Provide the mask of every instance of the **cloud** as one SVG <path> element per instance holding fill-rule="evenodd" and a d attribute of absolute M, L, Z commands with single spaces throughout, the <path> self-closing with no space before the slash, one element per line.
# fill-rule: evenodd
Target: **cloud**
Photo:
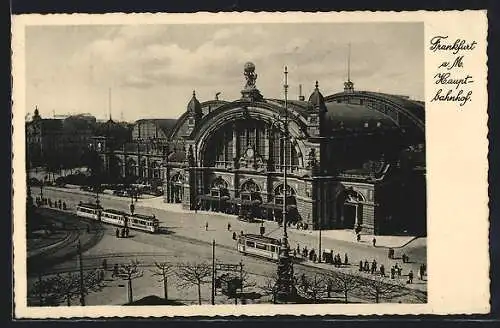
<path fill-rule="evenodd" d="M 53 96 L 62 93 L 69 94 L 78 89 L 82 95 L 80 99 L 88 100 L 88 107 L 97 107 L 107 103 L 106 91 L 110 86 L 116 95 L 113 100 L 114 106 L 126 108 L 143 107 L 160 118 L 166 105 L 183 111 L 193 88 L 201 100 L 208 97 L 212 98 L 216 91 L 222 91 L 225 100 L 237 99 L 244 84 L 243 64 L 249 60 L 255 63 L 258 76 L 257 85 L 265 97 L 274 98 L 283 96 L 283 66 L 288 65 L 290 94 L 298 93 L 298 84 L 302 84 L 305 97 L 313 90 L 315 80 L 320 81 L 320 87 L 325 95 L 340 91 L 346 78 L 347 64 L 347 43 L 352 43 L 351 76 L 357 89 L 374 90 L 391 93 L 403 93 L 423 96 L 423 42 L 418 38 L 423 37 L 423 29 L 400 26 L 390 27 L 371 24 L 350 26 L 339 24 L 306 24 L 160 25 L 108 26 L 92 31 L 85 30 L 86 37 L 81 41 L 73 40 L 68 36 L 64 43 L 60 44 L 66 32 L 50 32 L 39 33 L 37 48 L 45 49 L 45 56 L 33 56 L 31 67 L 44 69 L 30 71 L 32 103 L 39 103 L 42 96 L 52 103 Z"/>

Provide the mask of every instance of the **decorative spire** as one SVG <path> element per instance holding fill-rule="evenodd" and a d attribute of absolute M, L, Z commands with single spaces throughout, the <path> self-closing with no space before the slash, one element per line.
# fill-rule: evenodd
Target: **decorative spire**
<path fill-rule="evenodd" d="M 195 121 L 198 121 L 202 116 L 202 108 L 200 103 L 197 99 L 195 90 L 193 90 L 192 97 L 187 106 L 187 111 L 193 115 L 195 119 Z"/>
<path fill-rule="evenodd" d="M 350 82 L 350 61 L 351 49 L 351 45 L 349 42 L 348 49 L 348 64 L 347 77 L 347 81 Z"/>
<path fill-rule="evenodd" d="M 325 103 L 324 98 L 319 89 L 319 84 L 317 80 L 315 83 L 315 88 L 309 98 L 309 102 L 312 106 L 314 110 L 318 110 L 321 112 L 326 112 L 326 107 Z"/>
<path fill-rule="evenodd" d="M 348 49 L 347 68 L 347 80 L 348 81 L 344 82 L 344 92 L 353 92 L 354 90 L 354 84 L 350 79 L 350 65 L 351 49 L 351 45 L 349 42 Z"/>
<path fill-rule="evenodd" d="M 111 95 L 111 88 L 109 88 L 108 91 L 108 105 L 109 117 L 109 121 L 112 121 L 112 108 L 111 103 L 112 105 L 111 98 L 112 100 Z"/>

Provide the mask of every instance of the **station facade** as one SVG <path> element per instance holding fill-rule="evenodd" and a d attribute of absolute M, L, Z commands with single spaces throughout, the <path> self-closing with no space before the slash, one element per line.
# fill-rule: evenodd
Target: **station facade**
<path fill-rule="evenodd" d="M 164 201 L 168 203 L 181 203 L 184 208 L 228 213 L 247 218 L 282 221 L 283 201 L 286 196 L 286 221 L 293 226 L 304 229 L 356 229 L 361 232 L 379 234 L 425 234 L 426 225 L 425 140 L 425 104 L 400 96 L 364 91 L 355 91 L 353 81 L 345 82 L 343 91 L 324 97 L 317 81 L 308 98 L 300 95 L 298 99 L 270 99 L 263 96 L 256 86 L 255 66 L 248 62 L 244 69 L 246 83 L 241 93 L 241 98 L 233 101 L 213 100 L 199 102 L 194 91 L 183 114 L 176 120 L 142 120 L 137 122 L 134 131 L 133 142 L 116 149 L 102 149 L 103 160 L 110 171 L 114 170 L 125 176 L 134 175 L 162 181 Z M 287 188 L 283 187 L 285 166 L 287 171 Z M 288 130 L 283 124 L 286 115 Z M 115 161 L 115 170 L 108 164 Z"/>

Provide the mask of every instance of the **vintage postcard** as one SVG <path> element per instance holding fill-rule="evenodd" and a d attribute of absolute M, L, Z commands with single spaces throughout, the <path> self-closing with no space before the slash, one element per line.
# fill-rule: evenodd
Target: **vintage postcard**
<path fill-rule="evenodd" d="M 14 310 L 16 318 L 54 318 L 126 316 L 326 315 L 345 314 L 465 314 L 489 312 L 489 285 L 487 164 L 487 20 L 485 11 L 416 12 L 121 14 L 91 15 L 14 15 L 12 33 L 13 69 Z"/>

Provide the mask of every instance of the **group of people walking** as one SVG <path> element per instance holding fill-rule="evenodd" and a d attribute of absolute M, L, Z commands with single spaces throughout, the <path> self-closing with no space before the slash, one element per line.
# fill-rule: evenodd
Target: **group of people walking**
<path fill-rule="evenodd" d="M 37 207 L 41 207 L 42 206 L 47 205 L 52 208 L 56 208 L 64 210 L 68 209 L 66 203 L 60 200 L 54 200 L 53 202 L 51 198 L 45 198 L 37 197 L 35 200 Z"/>
<path fill-rule="evenodd" d="M 115 234 L 116 236 L 116 238 L 128 238 L 129 236 L 129 228 L 127 227 L 123 228 L 116 228 Z"/>

